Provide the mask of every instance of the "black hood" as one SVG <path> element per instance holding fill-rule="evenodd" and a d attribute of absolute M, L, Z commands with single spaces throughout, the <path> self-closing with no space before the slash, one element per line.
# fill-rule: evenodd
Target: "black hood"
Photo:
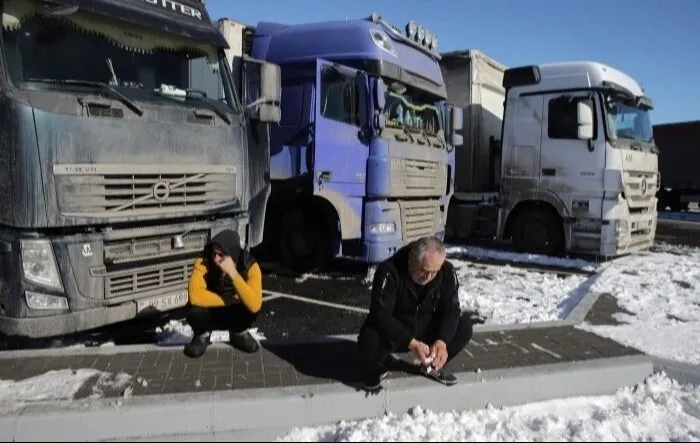
<path fill-rule="evenodd" d="M 200 41 L 210 42 L 228 50 L 228 44 L 218 29 L 212 22 L 202 2 L 190 0 L 60 0 L 58 4 L 73 5 L 79 6 L 79 10 L 93 13 L 123 21 L 158 29 L 164 32 L 177 34 Z"/>
<path fill-rule="evenodd" d="M 203 259 L 205 260 L 209 269 L 216 269 L 212 262 L 212 247 L 216 245 L 220 246 L 227 255 L 231 256 L 235 263 L 237 271 L 246 278 L 249 269 L 255 262 L 254 257 L 246 250 L 242 248 L 239 234 L 232 230 L 224 230 L 213 237 L 207 244 L 204 249 Z"/>
<path fill-rule="evenodd" d="M 230 230 L 224 230 L 212 238 L 205 247 L 205 254 L 207 258 L 211 258 L 211 250 L 214 245 L 220 246 L 226 254 L 232 257 L 234 261 L 238 261 L 240 255 L 242 251 L 240 244 L 240 237 L 237 232 Z"/>

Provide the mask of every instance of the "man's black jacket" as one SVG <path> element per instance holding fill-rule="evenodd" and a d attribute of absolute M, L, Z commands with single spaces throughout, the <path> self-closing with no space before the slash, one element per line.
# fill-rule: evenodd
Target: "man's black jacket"
<path fill-rule="evenodd" d="M 434 280 L 425 287 L 426 294 L 421 304 L 408 269 L 408 258 L 410 249 L 414 244 L 409 244 L 400 249 L 391 257 L 378 265 L 373 282 L 369 314 L 365 323 L 386 336 L 398 349 L 406 349 L 412 339 L 421 337 L 429 331 L 433 331 L 434 339 L 449 343 L 456 333 L 461 314 L 458 296 L 459 283 L 453 266 L 446 260 Z"/>

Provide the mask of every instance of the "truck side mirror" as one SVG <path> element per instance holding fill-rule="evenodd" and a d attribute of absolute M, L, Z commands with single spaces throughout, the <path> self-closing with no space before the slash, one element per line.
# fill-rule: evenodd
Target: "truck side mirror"
<path fill-rule="evenodd" d="M 374 102 L 374 106 L 377 111 L 381 112 L 385 109 L 386 105 L 386 99 L 387 87 L 385 83 L 381 78 L 377 78 L 374 83 L 374 92 L 373 96 Z"/>
<path fill-rule="evenodd" d="M 592 103 L 590 100 L 579 100 L 577 103 L 577 119 L 578 129 L 577 138 L 581 140 L 593 140 L 593 131 L 594 115 Z"/>
<path fill-rule="evenodd" d="M 278 123 L 281 119 L 281 111 L 280 107 L 282 90 L 281 85 L 281 70 L 278 65 L 257 60 L 251 58 L 245 57 L 244 61 L 245 65 L 244 70 L 246 74 L 246 101 L 254 97 L 254 100 L 246 104 L 246 109 L 255 110 L 253 116 L 263 123 Z M 259 69 L 259 77 L 252 74 Z"/>
<path fill-rule="evenodd" d="M 451 122 L 452 131 L 455 132 L 461 131 L 463 128 L 463 109 L 459 107 L 453 106 L 451 112 L 452 121 Z"/>
<path fill-rule="evenodd" d="M 265 100 L 265 103 L 260 105 L 259 118 L 261 122 L 278 123 L 281 119 L 281 111 L 280 107 L 282 90 L 281 85 L 281 70 L 278 64 L 264 63 L 261 66 L 261 94 L 260 99 Z"/>
<path fill-rule="evenodd" d="M 461 131 L 463 128 L 463 109 L 459 107 L 454 106 L 450 106 L 451 121 L 450 123 L 451 125 L 450 144 L 455 147 L 462 146 L 463 144 L 463 136 L 457 132 Z"/>
<path fill-rule="evenodd" d="M 350 98 L 352 103 L 356 103 L 356 107 L 355 111 L 357 114 L 358 123 L 362 126 L 368 125 L 367 108 L 369 99 L 367 78 L 366 74 L 358 72 L 354 77 L 354 89 L 353 87 L 354 96 Z"/>

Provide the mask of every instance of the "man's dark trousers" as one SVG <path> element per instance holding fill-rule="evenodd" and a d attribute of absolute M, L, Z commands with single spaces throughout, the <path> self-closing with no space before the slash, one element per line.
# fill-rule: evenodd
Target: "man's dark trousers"
<path fill-rule="evenodd" d="M 377 376 L 387 370 L 387 365 L 391 353 L 407 352 L 409 349 L 400 349 L 385 336 L 378 331 L 372 324 L 365 323 L 360 332 L 358 340 L 360 351 L 363 355 L 366 366 L 366 371 Z M 447 344 L 448 362 L 458 355 L 467 345 L 471 339 L 473 334 L 473 328 L 471 319 L 468 314 L 463 313 L 459 321 L 457 330 L 454 336 Z M 433 344 L 437 335 L 437 326 L 434 321 L 428 328 L 417 336 L 416 339 L 430 346 Z"/>

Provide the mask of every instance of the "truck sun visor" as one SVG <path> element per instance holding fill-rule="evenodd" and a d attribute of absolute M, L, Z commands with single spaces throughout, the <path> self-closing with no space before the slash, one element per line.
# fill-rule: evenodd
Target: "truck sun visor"
<path fill-rule="evenodd" d="M 213 69 L 218 69 L 218 48 L 228 48 L 226 41 L 211 22 L 205 12 L 192 5 L 168 0 L 61 0 L 62 4 L 78 6 L 78 12 L 65 15 L 48 15 L 53 18 L 66 21 L 84 32 L 100 34 L 112 41 L 116 46 L 135 52 L 150 52 L 157 48 L 172 50 L 193 50 L 206 54 Z M 45 7 L 41 0 L 5 0 L 2 19 L 4 30 L 14 30 L 19 28 L 24 21 L 37 15 L 46 15 L 51 9 Z"/>
<path fill-rule="evenodd" d="M 534 85 L 540 83 L 540 74 L 539 67 L 535 66 L 524 66 L 520 67 L 516 67 L 508 69 L 504 72 L 502 86 L 506 89 L 519 86 Z"/>

